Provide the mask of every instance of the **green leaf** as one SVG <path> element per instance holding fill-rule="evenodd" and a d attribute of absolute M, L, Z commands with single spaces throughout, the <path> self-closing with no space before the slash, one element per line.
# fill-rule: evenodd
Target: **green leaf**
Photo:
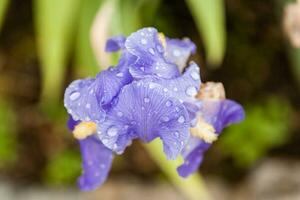
<path fill-rule="evenodd" d="M 188 6 L 192 14 L 197 27 L 203 39 L 204 45 L 206 52 L 207 56 L 207 60 L 210 65 L 215 66 L 220 65 L 223 59 L 225 52 L 226 34 L 225 25 L 224 2 L 223 0 L 186 0 Z"/>
<path fill-rule="evenodd" d="M 91 76 L 96 74 L 99 70 L 99 68 L 94 54 L 92 48 L 90 38 L 90 32 L 92 24 L 93 21 L 96 15 L 99 8 L 102 4 L 104 0 L 91 0 L 87 1 L 82 1 L 81 3 L 80 16 L 78 27 L 78 31 L 76 51 L 76 61 L 77 75 L 82 76 Z"/>
<path fill-rule="evenodd" d="M 50 159 L 45 170 L 44 179 L 45 182 L 50 185 L 60 185 L 73 183 L 80 174 L 81 170 L 81 162 L 80 155 L 79 153 L 75 151 L 66 150 L 62 152 L 61 152 Z"/>
<path fill-rule="evenodd" d="M 0 127 L 0 166 L 1 168 L 11 164 L 16 161 L 17 157 L 17 146 L 16 125 L 16 117 L 14 112 L 10 105 L 1 100 L 0 101 L 0 122 L 1 120 Z"/>
<path fill-rule="evenodd" d="M 42 68 L 42 103 L 47 104 L 51 102 L 55 104 L 58 103 L 61 93 L 65 71 L 68 61 L 69 52 L 71 47 L 76 23 L 78 20 L 78 12 L 80 0 L 35 0 L 34 5 L 36 28 L 38 43 L 39 56 Z"/>
<path fill-rule="evenodd" d="M 5 15 L 9 2 L 9 0 L 1 0 L 0 3 L 0 29 L 1 31 L 2 24 L 5 17 Z"/>
<path fill-rule="evenodd" d="M 254 162 L 265 155 L 268 151 L 274 147 L 284 144 L 288 138 L 291 118 L 291 110 L 289 104 L 282 99 L 273 97 L 261 104 L 249 106 L 246 110 L 246 120 L 239 124 L 230 126 L 222 135 L 220 139 L 220 144 L 224 153 L 232 157 L 238 166 L 243 167 L 251 166 Z"/>

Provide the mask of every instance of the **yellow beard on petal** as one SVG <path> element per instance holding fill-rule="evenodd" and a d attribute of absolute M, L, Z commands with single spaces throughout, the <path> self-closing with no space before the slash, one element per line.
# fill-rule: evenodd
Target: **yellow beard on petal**
<path fill-rule="evenodd" d="M 164 34 L 162 33 L 158 33 L 158 38 L 162 45 L 165 50 L 167 45 L 166 43 L 166 39 Z"/>
<path fill-rule="evenodd" d="M 85 139 L 87 137 L 95 133 L 97 128 L 97 125 L 93 122 L 82 122 L 75 126 L 75 127 L 73 131 L 73 134 L 75 138 L 81 140 L 81 139 Z"/>
<path fill-rule="evenodd" d="M 197 123 L 196 126 L 190 129 L 191 133 L 194 137 L 197 137 L 204 140 L 207 143 L 211 143 L 217 140 L 218 135 L 215 133 L 215 129 L 214 128 L 211 124 L 207 123 L 202 119 L 200 118 Z"/>

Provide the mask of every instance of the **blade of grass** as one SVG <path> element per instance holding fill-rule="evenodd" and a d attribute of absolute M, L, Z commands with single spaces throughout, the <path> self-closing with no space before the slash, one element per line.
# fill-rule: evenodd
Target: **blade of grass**
<path fill-rule="evenodd" d="M 224 3 L 223 0 L 186 0 L 188 6 L 190 10 L 195 22 L 198 29 L 203 39 L 204 45 L 206 51 L 208 64 L 215 67 L 221 64 L 225 53 L 226 34 L 225 25 Z"/>
<path fill-rule="evenodd" d="M 36 27 L 36 31 L 38 39 L 38 44 L 39 56 L 42 69 L 42 96 L 41 103 L 48 106 L 51 104 L 58 104 L 60 98 L 66 66 L 68 61 L 68 57 L 76 23 L 80 0 L 66 0 L 62 1 L 58 0 L 34 0 L 34 7 Z"/>

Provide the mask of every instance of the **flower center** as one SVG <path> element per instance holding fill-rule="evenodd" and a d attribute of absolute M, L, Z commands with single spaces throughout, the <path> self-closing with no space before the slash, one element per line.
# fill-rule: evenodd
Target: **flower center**
<path fill-rule="evenodd" d="M 214 128 L 211 124 L 207 123 L 200 117 L 197 122 L 196 126 L 190 129 L 191 133 L 194 137 L 197 137 L 204 140 L 207 143 L 211 143 L 217 140 L 218 135 L 215 133 L 215 129 Z"/>
<path fill-rule="evenodd" d="M 75 138 L 79 140 L 84 139 L 89 136 L 95 133 L 97 128 L 97 125 L 93 122 L 82 122 L 75 126 L 75 127 L 73 131 L 73 134 Z"/>

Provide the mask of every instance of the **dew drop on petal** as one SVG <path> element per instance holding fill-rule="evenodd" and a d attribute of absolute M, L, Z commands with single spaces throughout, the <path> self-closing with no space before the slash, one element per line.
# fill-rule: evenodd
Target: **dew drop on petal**
<path fill-rule="evenodd" d="M 185 118 L 182 116 L 180 116 L 177 121 L 180 123 L 184 123 L 185 122 Z"/>
<path fill-rule="evenodd" d="M 70 96 L 70 100 L 72 101 L 76 100 L 80 97 L 80 93 L 78 92 L 73 92 Z"/>
<path fill-rule="evenodd" d="M 147 44 L 147 40 L 144 38 L 141 39 L 141 44 L 146 45 Z"/>
<path fill-rule="evenodd" d="M 178 49 L 174 49 L 172 53 L 173 53 L 173 56 L 178 57 L 179 57 L 181 53 L 180 52 Z"/>
<path fill-rule="evenodd" d="M 166 106 L 169 107 L 172 105 L 172 102 L 168 100 L 166 103 Z"/>
<path fill-rule="evenodd" d="M 163 51 L 163 47 L 162 49 L 161 45 L 157 45 L 157 49 L 161 54 Z"/>
<path fill-rule="evenodd" d="M 177 89 L 179 88 L 175 87 L 174 86 L 173 91 L 177 92 L 179 90 Z"/>
<path fill-rule="evenodd" d="M 118 129 L 114 126 L 112 126 L 107 130 L 107 134 L 112 137 L 116 135 L 118 133 Z"/>
<path fill-rule="evenodd" d="M 120 111 L 118 111 L 117 114 L 117 116 L 122 117 L 123 115 L 124 114 Z"/>
<path fill-rule="evenodd" d="M 117 73 L 116 76 L 119 77 L 123 77 L 123 73 L 121 72 L 119 73 Z"/>
<path fill-rule="evenodd" d="M 191 86 L 187 88 L 186 91 L 186 95 L 193 97 L 194 96 L 197 94 L 197 89 L 193 86 Z"/>
<path fill-rule="evenodd" d="M 197 72 L 193 72 L 190 74 L 193 79 L 195 80 L 199 80 L 200 78 L 198 73 Z"/>
<path fill-rule="evenodd" d="M 168 122 L 169 121 L 169 117 L 165 116 L 163 117 L 162 118 L 163 123 L 164 122 Z"/>
<path fill-rule="evenodd" d="M 145 103 L 149 103 L 150 101 L 150 99 L 146 97 L 145 96 L 144 101 Z"/>
<path fill-rule="evenodd" d="M 177 131 L 175 132 L 174 133 L 175 137 L 179 137 L 179 132 Z"/>
<path fill-rule="evenodd" d="M 163 89 L 164 92 L 168 92 L 168 89 L 166 88 Z"/>
<path fill-rule="evenodd" d="M 86 104 L 86 108 L 89 109 L 91 108 L 91 106 L 88 102 L 88 104 Z"/>
<path fill-rule="evenodd" d="M 150 54 L 151 53 L 153 55 L 155 55 L 154 49 L 153 48 L 149 48 L 148 50 Z"/>
<path fill-rule="evenodd" d="M 155 84 L 153 83 L 149 83 L 149 88 L 151 89 L 155 88 Z"/>

